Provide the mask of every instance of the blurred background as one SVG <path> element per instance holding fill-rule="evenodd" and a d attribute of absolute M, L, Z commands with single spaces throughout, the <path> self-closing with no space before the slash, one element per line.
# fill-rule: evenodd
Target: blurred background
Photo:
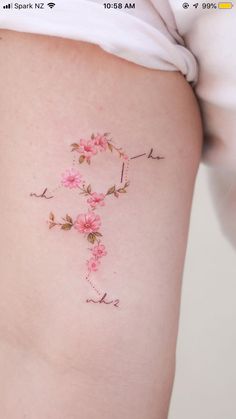
<path fill-rule="evenodd" d="M 236 419 L 236 413 L 236 259 L 236 252 L 221 233 L 209 190 L 206 165 L 201 164 L 195 188 L 195 194 L 193 203 L 189 237 L 183 282 L 181 310 L 177 354 L 177 369 L 170 410 L 169 419 Z"/>

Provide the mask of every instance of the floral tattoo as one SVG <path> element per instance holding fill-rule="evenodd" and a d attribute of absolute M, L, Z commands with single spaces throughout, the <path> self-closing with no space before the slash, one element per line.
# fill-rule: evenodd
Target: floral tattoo
<path fill-rule="evenodd" d="M 149 153 L 145 153 L 130 157 L 126 154 L 122 148 L 115 145 L 111 138 L 109 137 L 110 133 L 98 134 L 93 133 L 89 140 L 80 139 L 78 143 L 71 144 L 71 151 L 74 153 L 73 166 L 62 173 L 59 186 L 52 191 L 45 187 L 42 194 L 30 193 L 31 197 L 50 199 L 54 198 L 54 192 L 60 188 L 66 188 L 72 191 L 81 191 L 78 193 L 85 198 L 88 206 L 87 212 L 78 214 L 75 218 L 68 214 L 58 220 L 54 213 L 51 211 L 47 221 L 49 229 L 58 228 L 65 231 L 75 230 L 84 236 L 91 245 L 89 249 L 90 253 L 90 257 L 86 260 L 86 273 L 85 278 L 98 296 L 99 300 L 89 299 L 86 300 L 87 303 L 102 303 L 119 307 L 119 299 L 111 299 L 107 297 L 107 293 L 100 290 L 94 283 L 91 278 L 92 274 L 98 271 L 101 265 L 103 259 L 108 253 L 105 245 L 103 242 L 103 236 L 101 232 L 102 222 L 100 215 L 95 212 L 105 206 L 107 200 L 111 197 L 117 198 L 127 193 L 130 183 L 128 175 L 130 160 L 145 156 L 149 158 L 159 160 L 165 158 L 159 156 L 153 157 L 153 148 Z M 78 167 L 84 164 L 91 165 L 91 161 L 101 152 L 111 152 L 117 155 L 118 159 L 122 162 L 120 181 L 119 185 L 111 185 L 104 193 L 93 190 L 92 185 L 88 184 L 83 180 L 83 176 Z"/>

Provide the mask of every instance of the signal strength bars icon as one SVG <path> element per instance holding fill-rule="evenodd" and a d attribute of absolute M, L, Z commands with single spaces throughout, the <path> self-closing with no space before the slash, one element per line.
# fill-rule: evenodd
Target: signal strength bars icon
<path fill-rule="evenodd" d="M 13 3 L 9 3 L 11 4 L 3 5 L 3 9 L 11 9 L 13 7 L 12 4 Z"/>

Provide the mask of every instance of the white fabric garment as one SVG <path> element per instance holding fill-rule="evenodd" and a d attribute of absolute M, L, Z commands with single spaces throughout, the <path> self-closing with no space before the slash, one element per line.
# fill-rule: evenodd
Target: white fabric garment
<path fill-rule="evenodd" d="M 135 9 L 104 9 L 103 0 L 56 0 L 56 6 L 52 9 L 46 6 L 45 10 L 37 9 L 21 9 L 1 10 L 0 21 L 0 28 L 10 29 L 27 32 L 51 35 L 63 37 L 90 42 L 100 45 L 106 51 L 146 67 L 167 70 L 174 70 L 179 69 L 191 81 L 196 79 L 197 69 L 194 57 L 187 49 L 182 46 L 184 42 L 174 29 L 173 36 L 169 33 L 168 29 L 149 0 L 139 0 Z"/>
<path fill-rule="evenodd" d="M 184 10 L 182 0 L 135 0 L 130 3 L 135 3 L 135 8 L 124 8 L 126 1 L 117 0 L 123 5 L 122 9 L 104 8 L 105 0 L 55 0 L 56 6 L 51 9 L 45 5 L 45 9 L 2 9 L 0 16 L 0 28 L 64 37 L 98 44 L 103 49 L 122 58 L 152 69 L 180 71 L 192 85 L 198 98 L 202 114 L 204 130 L 204 145 L 202 161 L 217 170 L 217 182 L 212 189 L 218 190 L 218 205 L 224 205 L 220 203 L 220 190 L 227 187 L 227 173 L 230 173 L 231 185 L 236 173 L 236 12 L 235 0 L 231 0 L 232 9 L 222 10 L 217 8 L 203 9 L 200 2 L 197 10 L 193 5 L 197 0 L 188 0 L 189 7 Z M 235 194 L 236 192 L 236 175 L 235 177 Z M 236 198 L 234 209 L 236 215 Z M 25 3 L 21 0 L 18 4 Z"/>

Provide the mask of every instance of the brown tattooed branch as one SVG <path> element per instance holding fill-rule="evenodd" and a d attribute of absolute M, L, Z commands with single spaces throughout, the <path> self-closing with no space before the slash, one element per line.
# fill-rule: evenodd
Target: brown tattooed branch
<path fill-rule="evenodd" d="M 64 218 L 62 218 L 63 223 L 62 221 L 61 223 L 55 220 L 55 215 L 51 212 L 50 211 L 48 223 L 50 229 L 54 228 L 55 226 L 60 227 L 61 230 L 67 231 L 71 230 L 75 223 L 73 221 L 72 217 L 67 214 Z M 97 232 L 92 232 L 87 235 L 87 240 L 94 245 L 95 241 L 97 241 L 99 245 L 99 237 L 102 237 L 102 234 L 100 232 L 96 231 Z"/>
<path fill-rule="evenodd" d="M 55 219 L 55 215 L 51 212 L 50 211 L 49 218 L 49 222 L 48 220 L 49 228 L 49 229 L 54 228 L 52 227 L 58 226 L 63 230 L 69 230 L 73 227 L 74 223 L 72 218 L 67 214 L 65 218 L 63 218 L 61 219 L 65 222 L 61 223 L 57 222 Z"/>
<path fill-rule="evenodd" d="M 129 182 L 126 182 L 124 186 L 117 189 L 116 185 L 115 185 L 108 189 L 107 194 L 106 192 L 106 196 L 109 195 L 115 194 L 113 195 L 118 198 L 120 193 L 125 193 L 128 191 L 126 190 L 129 185 Z"/>

